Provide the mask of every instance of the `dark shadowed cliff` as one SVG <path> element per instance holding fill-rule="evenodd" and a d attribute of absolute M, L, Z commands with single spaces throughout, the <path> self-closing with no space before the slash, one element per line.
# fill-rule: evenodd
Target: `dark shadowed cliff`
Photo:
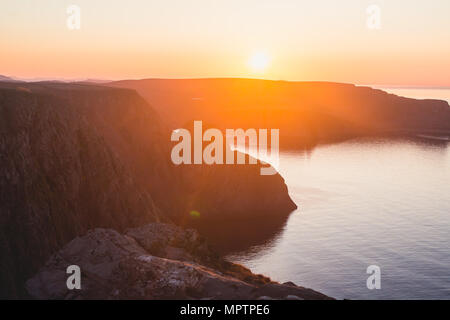
<path fill-rule="evenodd" d="M 156 110 L 170 122 L 174 129 L 191 120 L 202 120 L 222 129 L 227 128 L 280 128 L 280 144 L 284 147 L 304 147 L 323 142 L 328 142 L 358 135 L 373 134 L 450 133 L 450 108 L 447 102 L 438 100 L 420 100 L 405 98 L 367 87 L 360 87 L 350 84 L 323 82 L 296 82 L 247 79 L 146 79 L 142 80 L 126 80 L 114 82 L 107 85 L 135 89 L 154 106 Z"/>
<path fill-rule="evenodd" d="M 170 161 L 170 132 L 149 105 L 133 90 L 74 84 L 41 83 L 28 84 L 0 83 L 0 257 L 0 297 L 21 297 L 25 295 L 24 282 L 54 252 L 75 237 L 97 227 L 110 228 L 120 231 L 154 221 L 189 223 L 191 210 L 200 211 L 202 222 L 225 214 L 232 220 L 243 216 L 283 218 L 295 208 L 281 176 L 260 176 L 258 166 L 232 166 L 197 168 L 193 169 L 176 167 Z"/>
<path fill-rule="evenodd" d="M 71 239 L 91 228 L 99 226 L 121 229 L 160 219 L 150 191 L 140 185 L 125 160 L 120 157 L 118 152 L 105 142 L 112 124 L 101 127 L 100 123 L 122 118 L 127 114 L 132 116 L 133 102 L 136 109 L 141 103 L 133 92 L 122 90 L 81 91 L 64 88 L 47 89 L 32 86 L 21 89 L 0 89 L 0 237 L 1 265 L 0 270 L 1 296 L 20 296 L 22 288 L 19 284 L 53 252 Z M 119 106 L 125 103 L 128 107 L 126 113 L 115 115 Z M 63 90 L 55 94 L 49 92 Z"/>

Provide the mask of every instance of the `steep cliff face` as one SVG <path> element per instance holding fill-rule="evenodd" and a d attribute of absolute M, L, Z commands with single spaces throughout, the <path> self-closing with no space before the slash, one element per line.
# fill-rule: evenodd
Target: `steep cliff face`
<path fill-rule="evenodd" d="M 263 217 L 268 214 L 285 216 L 295 207 L 280 176 L 264 179 L 256 166 L 209 166 L 201 168 L 175 167 L 170 160 L 170 143 L 169 132 L 149 105 L 135 91 L 86 85 L 46 83 L 26 84 L 1 83 L 0 88 L 0 256 L 0 297 L 18 297 L 24 294 L 23 281 L 43 263 L 50 254 L 78 235 L 96 227 L 112 228 L 118 230 L 154 221 L 182 223 L 191 218 L 190 211 L 195 210 L 201 211 L 202 221 L 225 214 L 232 219 L 245 215 Z M 259 198 L 273 199 L 265 201 L 265 208 Z"/>
<path fill-rule="evenodd" d="M 231 165 L 190 167 L 184 170 L 182 174 L 184 178 L 182 182 L 183 189 L 186 196 L 185 210 L 189 212 L 193 210 L 198 212 L 198 217 L 194 221 L 205 219 L 209 222 L 222 222 L 242 220 L 254 220 L 259 218 L 270 219 L 279 219 L 285 216 L 297 208 L 296 204 L 288 197 L 288 190 L 283 178 L 278 174 L 260 176 L 261 163 L 254 165 Z M 272 211 L 267 210 L 272 207 Z"/>
<path fill-rule="evenodd" d="M 46 259 L 50 254 L 76 236 L 91 228 L 101 226 L 119 229 L 161 219 L 150 191 L 139 184 L 130 168 L 112 147 L 105 142 L 106 137 L 105 130 L 92 124 L 102 118 L 96 114 L 103 107 L 104 122 L 114 117 L 114 109 L 126 100 L 128 106 L 132 98 L 128 92 L 119 90 L 112 94 L 105 91 L 95 92 L 97 101 L 90 101 L 87 95 L 66 92 L 62 95 L 49 94 L 37 89 L 28 93 L 24 90 L 0 89 L 0 256 L 0 270 L 1 296 L 19 296 L 23 287 L 19 284 Z"/>

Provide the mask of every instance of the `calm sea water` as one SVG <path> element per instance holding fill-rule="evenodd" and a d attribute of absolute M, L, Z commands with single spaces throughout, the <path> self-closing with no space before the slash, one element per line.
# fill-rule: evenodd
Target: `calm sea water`
<path fill-rule="evenodd" d="M 275 236 L 261 244 L 229 255 L 228 259 L 243 264 L 255 272 L 265 274 L 278 281 L 291 281 L 337 298 L 362 299 L 450 299 L 450 143 L 421 139 L 369 139 L 365 138 L 319 147 L 308 153 L 281 153 L 279 171 L 285 179 L 291 196 L 299 207 L 289 218 L 286 224 Z M 368 276 L 366 270 L 369 265 L 378 265 L 381 269 L 381 290 L 368 290 L 366 284 Z"/>

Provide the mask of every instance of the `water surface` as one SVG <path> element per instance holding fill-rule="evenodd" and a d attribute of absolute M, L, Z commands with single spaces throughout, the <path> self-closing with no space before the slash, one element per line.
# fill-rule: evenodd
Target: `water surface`
<path fill-rule="evenodd" d="M 255 272 L 264 274 L 279 282 L 291 281 L 337 298 L 362 299 L 450 299 L 450 143 L 416 138 L 400 139 L 362 138 L 331 145 L 321 146 L 309 152 L 281 153 L 279 171 L 286 181 L 291 197 L 299 207 L 289 218 L 284 227 L 275 235 L 263 243 L 229 255 L 229 259 L 247 266 Z M 366 285 L 367 275 L 366 270 L 369 265 L 378 265 L 381 269 L 381 290 L 369 290 Z M 394 93 L 419 98 L 443 98 L 438 95 L 416 91 Z"/>

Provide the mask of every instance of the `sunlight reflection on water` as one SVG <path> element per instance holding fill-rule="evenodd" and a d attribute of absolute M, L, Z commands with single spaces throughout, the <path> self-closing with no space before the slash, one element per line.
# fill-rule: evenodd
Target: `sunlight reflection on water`
<path fill-rule="evenodd" d="M 299 207 L 290 217 L 284 229 L 277 237 L 262 245 L 229 255 L 229 259 L 247 266 L 255 272 L 267 275 L 278 281 L 291 281 L 337 298 L 385 299 L 450 298 L 450 144 L 422 139 L 394 140 L 365 138 L 316 148 L 310 153 L 280 153 L 280 173 L 285 178 L 291 197 Z M 366 286 L 366 268 L 372 264 L 380 265 L 382 274 L 382 290 L 368 290 Z"/>

